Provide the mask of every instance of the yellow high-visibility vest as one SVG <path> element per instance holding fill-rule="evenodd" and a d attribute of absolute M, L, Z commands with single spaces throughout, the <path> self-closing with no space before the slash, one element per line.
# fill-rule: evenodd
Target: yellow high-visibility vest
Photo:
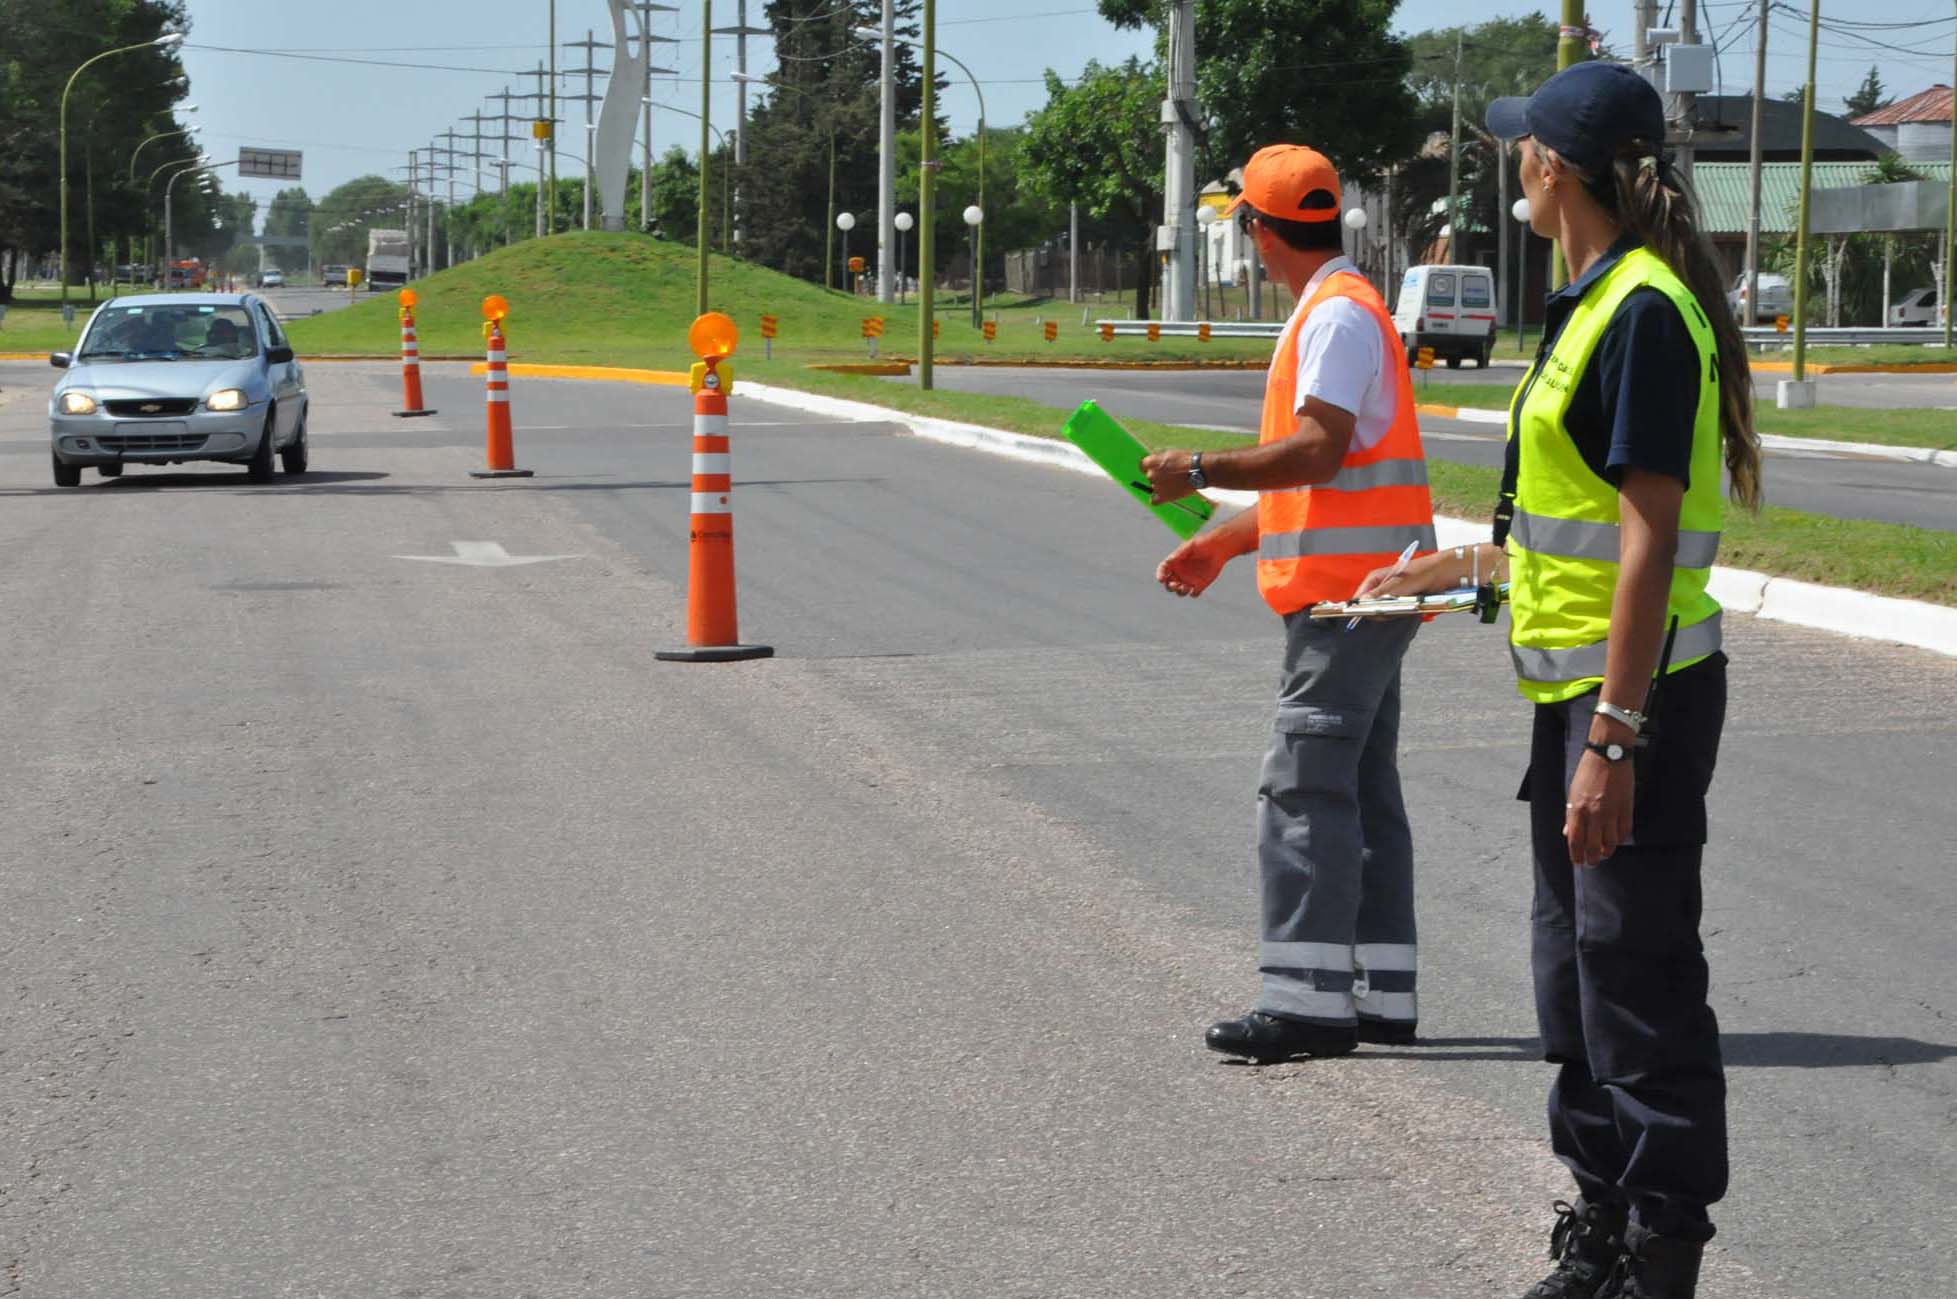
<path fill-rule="evenodd" d="M 1689 468 L 1690 480 L 1684 496 L 1666 620 L 1676 617 L 1678 629 L 1669 667 L 1673 672 L 1709 656 L 1721 648 L 1720 604 L 1706 591 L 1722 527 L 1720 393 L 1715 337 L 1695 295 L 1656 254 L 1642 247 L 1628 253 L 1590 287 L 1567 321 L 1548 356 L 1534 366 L 1512 399 L 1510 425 L 1519 455 L 1514 517 L 1508 539 L 1511 568 L 1511 652 L 1522 695 L 1540 704 L 1568 700 L 1597 687 L 1604 675 L 1613 598 L 1619 574 L 1620 497 L 1617 488 L 1588 467 L 1564 424 L 1575 391 L 1617 309 L 1632 292 L 1644 288 L 1658 289 L 1674 302 L 1696 345 L 1700 379 Z"/>

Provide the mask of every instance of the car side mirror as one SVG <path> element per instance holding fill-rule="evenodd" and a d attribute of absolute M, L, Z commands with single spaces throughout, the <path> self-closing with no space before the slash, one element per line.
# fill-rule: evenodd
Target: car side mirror
<path fill-rule="evenodd" d="M 280 346 L 269 349 L 267 353 L 267 360 L 273 364 L 283 364 L 292 362 L 295 358 L 294 350 L 289 346 Z"/>
<path fill-rule="evenodd" d="M 49 360 L 50 365 L 55 368 L 66 369 L 72 365 L 73 361 L 72 353 L 58 352 L 50 355 Z"/>

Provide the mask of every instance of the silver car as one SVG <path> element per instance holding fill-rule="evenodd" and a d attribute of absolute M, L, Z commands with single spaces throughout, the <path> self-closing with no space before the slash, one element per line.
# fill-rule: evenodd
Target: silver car
<path fill-rule="evenodd" d="M 57 486 L 79 486 L 82 469 L 93 465 L 104 478 L 118 477 L 127 464 L 171 464 L 206 460 L 245 464 L 252 481 L 270 481 L 277 459 L 287 473 L 303 474 L 308 466 L 307 395 L 303 373 L 272 311 L 254 294 L 177 293 L 121 297 L 106 302 L 92 315 L 76 353 L 54 353 L 50 363 L 66 372 L 54 389 L 49 406 L 53 479 Z"/>

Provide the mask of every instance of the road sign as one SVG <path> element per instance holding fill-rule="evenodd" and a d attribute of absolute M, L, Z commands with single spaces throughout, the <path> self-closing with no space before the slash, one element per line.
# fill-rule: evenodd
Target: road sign
<path fill-rule="evenodd" d="M 542 141 L 549 140 L 553 137 L 552 122 L 547 119 L 540 119 L 532 121 L 532 134 L 534 139 Z"/>
<path fill-rule="evenodd" d="M 1430 370 L 1434 366 L 1436 357 L 1435 350 L 1430 347 L 1419 348 L 1416 357 L 1416 366 L 1423 370 Z"/>
<path fill-rule="evenodd" d="M 301 178 L 301 155 L 300 151 L 257 148 L 240 146 L 237 172 L 240 177 L 280 180 L 297 180 Z"/>
<path fill-rule="evenodd" d="M 763 314 L 760 318 L 760 331 L 764 339 L 772 339 L 777 336 L 778 328 L 778 317 L 768 314 Z"/>
<path fill-rule="evenodd" d="M 1115 328 L 1113 323 L 1109 322 L 1102 322 L 1099 327 L 1100 332 L 1100 336 L 1103 341 L 1112 341 L 1115 336 Z"/>
<path fill-rule="evenodd" d="M 932 334 L 934 339 L 941 337 L 942 326 L 940 321 L 934 318 L 932 322 Z"/>
<path fill-rule="evenodd" d="M 1205 321 L 1200 323 L 1198 327 L 1198 340 L 1206 342 L 1211 339 L 1211 326 L 1209 322 Z"/>
<path fill-rule="evenodd" d="M 985 341 L 989 343 L 995 340 L 997 331 L 997 327 L 996 322 L 988 320 L 982 323 L 982 333 Z"/>
<path fill-rule="evenodd" d="M 866 265 L 865 259 L 861 256 L 851 256 L 848 261 L 848 270 L 853 273 L 862 273 Z"/>
<path fill-rule="evenodd" d="M 1051 343 L 1056 342 L 1058 329 L 1057 322 L 1051 321 L 1044 322 L 1043 331 L 1045 340 Z"/>
<path fill-rule="evenodd" d="M 1161 334 L 1159 322 L 1150 322 L 1147 327 L 1147 339 L 1152 342 L 1159 341 Z"/>
<path fill-rule="evenodd" d="M 1788 316 L 1783 314 L 1776 317 L 1774 324 L 1777 331 L 1783 333 L 1787 332 L 1792 322 Z"/>

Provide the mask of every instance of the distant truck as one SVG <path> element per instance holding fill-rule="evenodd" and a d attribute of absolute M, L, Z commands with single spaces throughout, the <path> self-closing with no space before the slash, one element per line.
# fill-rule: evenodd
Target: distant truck
<path fill-rule="evenodd" d="M 410 276 L 410 247 L 408 233 L 403 230 L 381 229 L 370 229 L 365 279 L 373 288 L 396 287 L 406 284 Z"/>

